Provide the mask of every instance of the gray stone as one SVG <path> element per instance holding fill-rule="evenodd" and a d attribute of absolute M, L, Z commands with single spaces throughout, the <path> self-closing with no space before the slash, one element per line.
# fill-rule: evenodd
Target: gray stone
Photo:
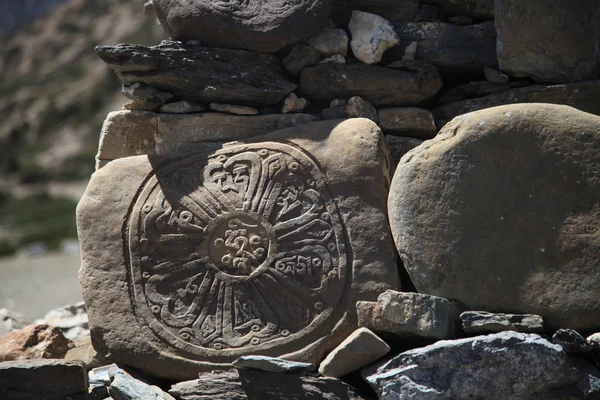
<path fill-rule="evenodd" d="M 439 8 L 447 14 L 453 16 L 467 15 L 482 20 L 489 20 L 494 19 L 494 0 L 421 0 L 422 3 L 435 6 Z"/>
<path fill-rule="evenodd" d="M 198 40 L 208 46 L 232 48 L 244 48 L 262 52 L 275 52 L 287 46 L 309 38 L 317 34 L 324 26 L 328 19 L 331 9 L 332 0 L 301 0 L 290 3 L 284 0 L 276 0 L 252 2 L 216 3 L 210 0 L 197 0 L 192 2 L 184 0 L 154 0 L 155 7 L 158 17 L 166 31 L 172 38 L 179 40 Z"/>
<path fill-rule="evenodd" d="M 594 333 L 586 338 L 587 343 L 589 344 L 594 352 L 600 352 L 600 333 Z"/>
<path fill-rule="evenodd" d="M 462 326 L 465 333 L 472 334 L 494 333 L 504 331 L 515 331 L 525 333 L 544 333 L 544 328 L 543 319 L 540 315 L 526 314 L 514 314 L 492 313 L 481 311 L 468 311 L 461 313 L 460 318 L 462 322 Z"/>
<path fill-rule="evenodd" d="M 382 133 L 374 123 L 364 118 L 344 121 L 319 122 L 275 132 L 244 143 L 230 143 L 215 151 L 211 143 L 197 145 L 193 156 L 148 156 L 128 157 L 112 161 L 94 174 L 77 210 L 82 257 L 80 281 L 89 316 L 92 342 L 99 355 L 171 379 L 190 379 L 202 370 L 222 368 L 244 355 L 256 354 L 315 364 L 356 329 L 356 301 L 373 301 L 381 291 L 399 288 L 395 253 L 388 229 L 386 206 L 389 164 Z M 248 252 L 239 257 L 235 245 L 248 235 Z M 232 237 L 233 248 L 220 241 Z"/>
<path fill-rule="evenodd" d="M 585 354 L 589 353 L 593 348 L 589 345 L 584 337 L 576 331 L 572 329 L 558 329 L 552 337 L 552 341 L 553 343 L 561 346 L 566 353 L 581 354 Z"/>
<path fill-rule="evenodd" d="M 352 118 L 366 118 L 378 123 L 379 119 L 377 111 L 374 106 L 370 103 L 364 100 L 358 96 L 354 96 L 349 99 L 346 106 L 347 114 Z"/>
<path fill-rule="evenodd" d="M 400 107 L 396 108 L 388 108 L 378 110 L 379 120 L 379 126 L 385 134 L 394 135 L 407 136 L 426 140 L 435 137 L 437 130 L 432 113 L 428 109 L 405 107 Z"/>
<path fill-rule="evenodd" d="M 152 386 L 134 378 L 123 370 L 120 370 L 115 373 L 109 388 L 108 391 L 111 397 L 115 400 L 176 400 L 171 395 L 163 391 L 156 386 Z"/>
<path fill-rule="evenodd" d="M 314 365 L 307 363 L 285 360 L 280 358 L 261 356 L 249 355 L 247 356 L 243 356 L 233 362 L 232 365 L 237 369 L 254 369 L 269 372 L 292 372 L 313 371 L 316 369 Z"/>
<path fill-rule="evenodd" d="M 401 158 L 409 151 L 423 143 L 423 140 L 410 137 L 402 137 L 390 135 L 386 135 L 385 138 L 386 142 L 390 155 L 390 160 L 392 168 L 392 176 Z"/>
<path fill-rule="evenodd" d="M 348 104 L 348 100 L 342 99 L 336 99 L 332 100 L 329 106 L 329 107 L 334 108 L 332 107 L 344 106 Z"/>
<path fill-rule="evenodd" d="M 596 155 L 600 145 L 600 118 L 565 106 L 545 104 L 518 104 L 493 108 L 463 115 L 446 125 L 435 138 L 426 142 L 403 158 L 394 175 L 388 203 L 392 232 L 404 264 L 418 292 L 459 300 L 467 309 L 542 315 L 549 330 L 564 327 L 585 331 L 600 328 L 600 305 L 597 301 L 597 289 L 600 284 L 596 259 L 600 257 L 600 244 L 595 240 L 598 229 L 596 222 L 600 196 L 600 160 Z"/>
<path fill-rule="evenodd" d="M 293 46 L 290 52 L 283 60 L 283 64 L 286 70 L 295 76 L 298 76 L 304 68 L 310 67 L 316 65 L 321 61 L 322 57 L 318 51 L 311 46 L 300 44 Z"/>
<path fill-rule="evenodd" d="M 444 400 L 479 399 L 510 400 L 564 399 L 597 398 L 600 392 L 600 372 L 587 362 L 569 359 L 560 347 L 549 342 L 538 335 L 513 332 L 503 332 L 490 335 L 450 341 L 440 341 L 432 345 L 404 352 L 374 368 L 363 370 L 363 375 L 376 392 L 381 400 L 403 399 Z"/>
<path fill-rule="evenodd" d="M 363 367 L 375 361 L 385 355 L 390 351 L 390 347 L 380 338 L 368 329 L 363 327 L 355 331 L 328 355 L 321 363 L 319 367 L 319 373 L 325 376 L 340 377 Z"/>
<path fill-rule="evenodd" d="M 285 399 L 304 400 L 317 399 L 340 400 L 360 400 L 364 399 L 349 386 L 338 379 L 291 373 L 277 373 L 246 369 L 241 370 L 215 371 L 208 373 L 200 373 L 198 379 L 177 383 L 168 392 L 179 400 L 256 400 Z"/>
<path fill-rule="evenodd" d="M 418 13 L 419 9 L 419 0 L 334 0 L 332 18 L 338 21 L 345 23 L 349 21 L 353 10 L 358 10 L 379 15 L 391 21 L 396 22 L 410 21 L 414 20 Z"/>
<path fill-rule="evenodd" d="M 345 64 L 346 64 L 346 59 L 344 56 L 337 54 L 338 55 L 334 55 L 327 57 L 323 58 L 320 62 L 320 64 L 330 63 Z"/>
<path fill-rule="evenodd" d="M 115 363 L 99 367 L 93 369 L 88 372 L 88 377 L 91 384 L 101 384 L 109 386 L 116 373 L 121 370 Z"/>
<path fill-rule="evenodd" d="M 492 68 L 488 67 L 484 67 L 484 75 L 487 81 L 488 81 L 492 83 L 504 84 L 508 82 L 509 80 L 508 76 Z"/>
<path fill-rule="evenodd" d="M 258 115 L 259 111 L 256 109 L 251 107 L 245 106 L 227 104 L 213 103 L 209 103 L 209 110 L 230 114 L 237 115 Z"/>
<path fill-rule="evenodd" d="M 358 324 L 377 332 L 389 333 L 399 337 L 419 337 L 440 340 L 458 337 L 460 333 L 459 310 L 447 300 L 442 298 L 418 293 L 398 292 L 389 290 L 379 295 L 377 302 L 357 302 Z"/>
<path fill-rule="evenodd" d="M 487 81 L 472 81 L 468 83 L 456 85 L 449 88 L 437 98 L 436 105 L 440 106 L 444 104 L 454 103 L 468 99 L 486 96 L 492 94 L 505 92 L 514 88 L 526 87 L 532 85 L 527 81 L 510 81 L 504 84 L 494 83 Z"/>
<path fill-rule="evenodd" d="M 438 92 L 442 85 L 441 77 L 436 68 L 425 62 L 412 62 L 404 61 L 399 64 L 393 63 L 397 68 L 387 68 L 357 64 L 320 64 L 314 67 L 304 69 L 301 74 L 299 91 L 300 95 L 320 105 L 328 105 L 332 100 L 342 98 L 349 98 L 353 96 L 359 96 L 377 107 L 412 106 L 421 104 L 431 98 Z"/>
<path fill-rule="evenodd" d="M 343 29 L 325 28 L 316 36 L 308 40 L 307 43 L 318 51 L 321 55 L 326 56 L 339 55 L 346 56 L 348 47 L 348 37 L 346 33 Z"/>
<path fill-rule="evenodd" d="M 406 47 L 416 41 L 417 49 L 413 59 L 427 61 L 438 67 L 443 73 L 454 74 L 472 74 L 476 73 L 481 74 L 482 69 L 487 66 L 497 67 L 496 50 L 496 32 L 492 21 L 472 25 L 462 26 L 441 22 L 417 22 L 395 23 L 394 27 L 399 39 L 398 45 L 385 54 L 384 61 L 398 60 L 403 58 Z"/>
<path fill-rule="evenodd" d="M 513 89 L 479 98 L 461 101 L 434 108 L 432 111 L 436 120 L 436 124 L 440 128 L 456 116 L 496 106 L 519 103 L 546 103 L 567 105 L 589 113 L 600 115 L 600 104 L 597 100 L 597 95 L 600 90 L 600 80 L 584 82 L 554 85 L 537 85 Z"/>
<path fill-rule="evenodd" d="M 600 37 L 600 9 L 596 0 L 582 0 L 575 2 L 567 0 L 558 0 L 546 1 L 543 5 L 535 3 L 516 0 L 495 0 L 496 17 L 495 22 L 498 35 L 498 58 L 500 69 L 508 75 L 518 77 L 529 77 L 542 82 L 569 82 L 600 79 L 600 53 L 597 48 Z"/>
<path fill-rule="evenodd" d="M 159 108 L 174 96 L 171 93 L 163 92 L 150 86 L 139 83 L 135 83 L 131 85 L 123 85 L 122 92 L 125 96 L 134 102 L 125 105 L 124 108 L 131 110 L 155 110 Z"/>
<path fill-rule="evenodd" d="M 0 308 L 0 337 L 9 332 L 15 330 L 21 329 L 28 325 L 29 323 L 25 317 L 21 314 L 15 311 L 4 308 Z"/>
<path fill-rule="evenodd" d="M 183 114 L 198 113 L 206 111 L 206 107 L 202 104 L 189 101 L 184 100 L 176 102 L 168 103 L 162 106 L 159 110 L 159 112 L 164 113 Z"/>
<path fill-rule="evenodd" d="M 85 370 L 82 363 L 62 360 L 24 360 L 0 362 L 0 398 L 8 400 L 63 400 L 67 399 L 78 400 L 83 400 L 87 399 L 88 384 Z"/>
<path fill-rule="evenodd" d="M 318 118 L 308 114 L 239 116 L 216 113 L 208 113 L 181 115 L 175 114 L 156 114 L 151 112 L 129 111 L 120 111 L 110 113 L 105 121 L 101 132 L 99 148 L 97 156 L 97 168 L 100 168 L 110 161 L 119 158 L 146 154 L 153 155 L 184 154 L 194 152 L 203 147 L 201 143 L 206 141 L 220 143 L 248 139 L 252 137 L 318 120 Z"/>
<path fill-rule="evenodd" d="M 110 362 L 97 354 L 91 343 L 91 339 L 88 332 L 87 338 L 76 341 L 73 344 L 68 350 L 64 357 L 65 360 L 70 361 L 79 361 L 84 363 L 87 370 L 88 370 L 110 364 Z"/>
<path fill-rule="evenodd" d="M 295 93 L 290 93 L 290 95 L 284 100 L 281 111 L 283 114 L 294 113 L 301 113 L 310 105 L 309 101 L 303 98 L 299 98 Z"/>
<path fill-rule="evenodd" d="M 398 38 L 391 23 L 383 17 L 375 14 L 354 10 L 349 25 L 352 39 L 350 44 L 355 57 L 365 64 L 373 64 L 377 63 L 381 60 L 383 53 L 398 43 Z"/>
<path fill-rule="evenodd" d="M 343 119 L 347 119 L 351 117 L 348 114 L 347 106 L 346 105 L 342 105 L 340 106 L 330 107 L 322 110 L 323 119 L 328 120 Z"/>
<path fill-rule="evenodd" d="M 176 100 L 186 100 L 210 103 L 241 104 L 258 107 L 276 105 L 297 87 L 280 68 L 280 62 L 277 57 L 245 50 L 222 49 L 188 45 L 177 42 L 164 41 L 156 46 L 148 47 L 139 45 L 123 44 L 115 46 L 99 46 L 95 50 L 103 61 L 110 65 L 124 85 L 131 85 L 138 82 L 153 87 L 158 90 L 173 94 Z"/>
<path fill-rule="evenodd" d="M 88 317 L 83 301 L 75 304 L 69 305 L 49 311 L 42 320 L 35 322 L 37 323 L 46 324 L 50 326 L 59 328 L 67 339 L 74 341 L 84 340 L 89 337 Z"/>

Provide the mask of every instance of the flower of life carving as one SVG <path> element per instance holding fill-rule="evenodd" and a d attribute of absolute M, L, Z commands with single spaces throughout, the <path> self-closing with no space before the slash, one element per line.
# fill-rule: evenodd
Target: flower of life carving
<path fill-rule="evenodd" d="M 300 338 L 314 336 L 314 340 L 330 332 L 334 325 L 332 313 L 343 295 L 346 285 L 346 254 L 342 224 L 336 207 L 329 195 L 324 176 L 315 163 L 297 149 L 279 143 L 262 143 L 258 145 L 234 145 L 209 156 L 194 156 L 161 169 L 143 185 L 130 215 L 128 234 L 134 300 L 136 309 L 157 336 L 193 356 L 233 356 L 286 345 Z M 315 332 L 320 326 L 325 332 Z"/>

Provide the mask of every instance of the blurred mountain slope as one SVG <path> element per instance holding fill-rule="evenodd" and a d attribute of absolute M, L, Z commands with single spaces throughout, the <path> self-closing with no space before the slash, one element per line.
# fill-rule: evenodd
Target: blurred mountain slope
<path fill-rule="evenodd" d="M 37 17 L 50 11 L 55 7 L 66 0 L 3 0 L 0 3 L 0 35 L 5 34 L 20 26 L 27 24 Z"/>
<path fill-rule="evenodd" d="M 66 0 L 47 14 L 5 36 L 0 37 L 0 183 L 28 183 L 85 178 L 93 171 L 93 159 L 102 122 L 108 112 L 119 108 L 126 101 L 120 94 L 120 85 L 108 67 L 97 58 L 93 47 L 103 44 L 131 43 L 154 44 L 163 38 L 162 30 L 153 19 L 144 17 L 142 0 Z"/>

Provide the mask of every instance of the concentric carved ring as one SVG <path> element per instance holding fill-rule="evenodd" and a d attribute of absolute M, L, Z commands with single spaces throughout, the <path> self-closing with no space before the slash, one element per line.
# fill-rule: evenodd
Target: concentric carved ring
<path fill-rule="evenodd" d="M 153 332 L 172 346 L 189 356 L 201 359 L 234 357 L 259 350 L 283 346 L 292 351 L 294 340 L 310 338 L 316 340 L 335 324 L 332 313 L 345 292 L 347 271 L 343 229 L 337 209 L 329 194 L 324 175 L 308 156 L 291 146 L 275 143 L 230 146 L 212 155 L 193 156 L 158 170 L 141 188 L 129 217 L 128 240 L 134 301 L 138 312 Z"/>

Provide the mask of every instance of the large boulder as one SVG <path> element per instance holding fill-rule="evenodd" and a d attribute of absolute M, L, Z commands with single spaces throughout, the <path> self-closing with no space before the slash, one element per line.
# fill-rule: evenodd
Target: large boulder
<path fill-rule="evenodd" d="M 600 327 L 598 292 L 600 281 L 600 248 L 598 218 L 600 214 L 600 118 L 569 107 L 545 104 L 519 104 L 488 109 L 458 117 L 444 127 L 438 135 L 403 157 L 395 172 L 388 204 L 392 231 L 400 255 L 418 291 L 460 301 L 470 310 L 539 314 L 550 328 L 566 327 L 588 331 Z"/>
<path fill-rule="evenodd" d="M 254 1 L 233 1 L 219 2 L 208 0 L 154 0 L 154 6 L 157 15 L 167 33 L 175 40 L 197 40 L 209 46 L 248 49 L 264 52 L 274 52 L 286 46 L 309 38 L 317 34 L 324 26 L 330 13 L 332 0 L 300 0 L 292 2 L 284 0 Z"/>
<path fill-rule="evenodd" d="M 400 287 L 396 259 L 387 221 L 386 206 L 389 164 L 383 136 L 374 122 L 364 119 L 312 123 L 263 136 L 247 143 L 230 143 L 215 151 L 211 142 L 191 156 L 140 156 L 117 159 L 95 172 L 77 210 L 78 228 L 82 252 L 81 285 L 88 312 L 93 344 L 99 355 L 173 379 L 192 379 L 203 368 L 211 369 L 228 364 L 243 355 L 259 354 L 315 364 L 357 328 L 356 301 L 375 300 L 380 292 Z"/>
<path fill-rule="evenodd" d="M 569 82 L 596 79 L 600 78 L 600 52 L 597 47 L 600 40 L 600 8 L 597 0 L 553 0 L 542 3 L 517 0 L 495 0 L 495 22 L 498 35 L 498 43 L 497 47 L 499 64 L 502 71 L 512 76 L 521 77 L 529 77 L 541 82 Z"/>
<path fill-rule="evenodd" d="M 143 84 L 173 95 L 172 101 L 187 100 L 208 103 L 212 102 L 260 107 L 278 105 L 297 87 L 283 72 L 279 58 L 272 55 L 257 53 L 253 51 L 213 48 L 170 41 L 163 41 L 159 45 L 148 47 L 139 45 L 125 44 L 114 46 L 98 46 L 96 51 L 100 58 L 110 66 L 124 85 Z"/>
<path fill-rule="evenodd" d="M 440 341 L 432 345 L 405 352 L 363 372 L 363 376 L 376 391 L 380 400 L 414 399 L 433 400 L 493 399 L 498 400 L 534 400 L 597 399 L 600 394 L 600 372 L 590 364 L 582 360 L 570 359 L 561 348 L 538 335 L 511 332 L 502 333 L 450 341 Z"/>

